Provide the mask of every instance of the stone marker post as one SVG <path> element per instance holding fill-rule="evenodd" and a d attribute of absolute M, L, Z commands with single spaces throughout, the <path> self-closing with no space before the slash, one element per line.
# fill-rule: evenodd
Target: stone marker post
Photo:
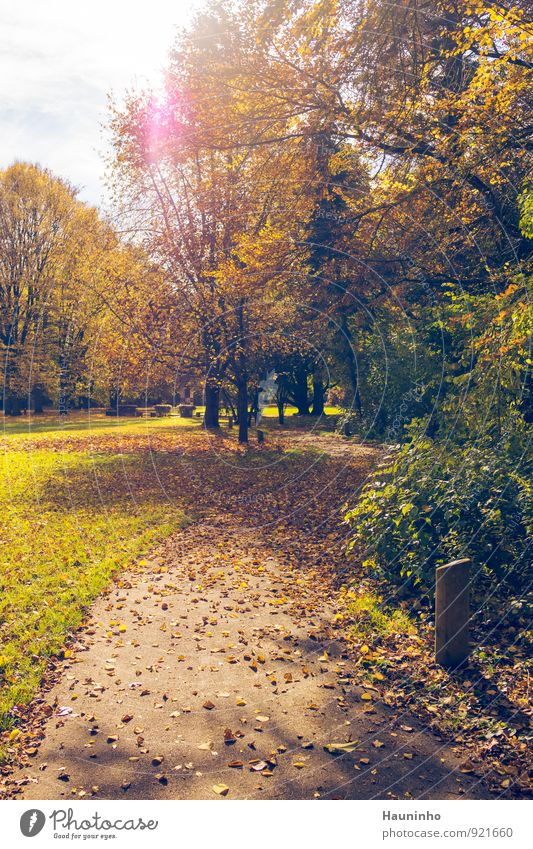
<path fill-rule="evenodd" d="M 470 560 L 466 558 L 451 562 L 436 569 L 435 610 L 435 655 L 437 663 L 447 668 L 457 668 L 466 662 L 469 656 L 469 628 Z"/>

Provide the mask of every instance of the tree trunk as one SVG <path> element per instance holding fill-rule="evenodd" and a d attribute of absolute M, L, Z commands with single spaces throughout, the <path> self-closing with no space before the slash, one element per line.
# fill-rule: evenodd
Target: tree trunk
<path fill-rule="evenodd" d="M 313 403 L 311 415 L 316 416 L 322 416 L 324 413 L 325 397 L 325 393 L 323 381 L 321 375 L 315 373 L 313 376 Z"/>
<path fill-rule="evenodd" d="M 278 399 L 277 401 L 278 417 L 278 421 L 280 425 L 283 425 L 285 421 L 284 409 L 285 407 L 285 401 L 282 399 Z"/>
<path fill-rule="evenodd" d="M 245 346 L 246 342 L 244 315 L 244 299 L 241 298 L 237 311 L 239 334 L 239 344 L 237 376 L 237 406 L 239 430 L 239 435 L 238 437 L 239 443 L 248 444 L 248 374 L 246 352 Z"/>
<path fill-rule="evenodd" d="M 343 314 L 341 320 L 341 338 L 344 343 L 346 360 L 347 359 L 349 375 L 353 394 L 353 403 L 359 417 L 362 418 L 362 408 L 360 395 L 357 362 L 353 346 L 353 339 L 352 334 L 349 328 L 346 314 Z"/>
<path fill-rule="evenodd" d="M 204 427 L 208 429 L 217 429 L 220 427 L 219 420 L 219 386 L 206 384 L 205 389 L 205 402 Z"/>
<path fill-rule="evenodd" d="M 307 372 L 303 369 L 299 369 L 296 378 L 294 397 L 295 404 L 298 411 L 298 415 L 307 416 L 309 415 L 309 405 L 307 381 Z"/>
<path fill-rule="evenodd" d="M 250 427 L 252 424 L 252 419 L 255 418 L 255 423 L 257 424 L 258 417 L 259 413 L 259 393 L 257 389 L 254 393 L 248 416 L 248 426 Z"/>
<path fill-rule="evenodd" d="M 23 404 L 22 400 L 18 397 L 14 395 L 8 395 L 4 401 L 4 411 L 6 415 L 13 416 L 18 416 L 22 414 Z"/>
<path fill-rule="evenodd" d="M 58 408 L 59 415 L 67 415 L 69 411 L 70 402 L 68 380 L 63 369 L 62 368 L 60 375 L 59 399 Z"/>
<path fill-rule="evenodd" d="M 239 432 L 238 439 L 240 443 L 248 443 L 248 400 L 247 381 L 246 376 L 240 376 L 238 386 L 237 405 Z"/>
<path fill-rule="evenodd" d="M 32 396 L 33 406 L 35 414 L 42 414 L 44 411 L 44 406 L 46 398 L 45 392 L 39 387 L 33 389 Z"/>

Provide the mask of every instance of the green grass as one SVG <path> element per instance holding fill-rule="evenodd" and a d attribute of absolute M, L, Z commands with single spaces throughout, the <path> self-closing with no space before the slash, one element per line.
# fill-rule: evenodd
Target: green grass
<path fill-rule="evenodd" d="M 277 418 L 278 414 L 277 405 L 269 405 L 263 408 L 262 413 L 263 417 L 270 418 Z M 330 416 L 339 415 L 343 412 L 340 408 L 332 406 L 326 406 L 324 412 L 326 416 Z M 297 408 L 289 405 L 285 407 L 285 416 L 289 418 L 297 413 Z"/>
<path fill-rule="evenodd" d="M 62 652 L 68 634 L 80 624 L 88 606 L 109 582 L 113 572 L 147 550 L 157 541 L 188 521 L 177 493 L 172 496 L 160 483 L 153 469 L 153 457 L 145 454 L 91 453 L 84 450 L 64 451 L 55 444 L 48 449 L 17 450 L 16 445 L 3 456 L 4 467 L 0 485 L 0 508 L 4 518 L 0 542 L 0 729 L 9 727 L 12 721 L 9 711 L 16 704 L 30 700 L 39 684 L 47 659 Z"/>
<path fill-rule="evenodd" d="M 214 506 L 219 489 L 218 471 L 213 465 L 209 452 L 189 453 L 184 464 L 175 448 L 177 439 L 192 448 L 205 440 L 199 418 L 116 419 L 79 413 L 65 418 L 46 416 L 31 420 L 3 420 L 3 464 L 0 479 L 0 509 L 3 519 L 0 535 L 0 730 L 11 727 L 13 705 L 27 703 L 36 692 L 49 657 L 63 655 L 69 636 L 81 623 L 89 606 L 108 584 L 113 574 L 199 512 L 197 485 L 200 479 L 206 499 L 212 498 Z M 228 477 L 234 476 L 236 486 L 242 486 L 240 466 L 264 465 L 264 451 L 259 457 L 234 455 Z"/>
<path fill-rule="evenodd" d="M 97 434 L 124 432 L 125 433 L 145 432 L 149 430 L 163 428 L 201 426 L 204 407 L 200 406 L 195 408 L 195 413 L 200 413 L 200 417 L 185 418 L 175 415 L 160 418 L 108 417 L 102 413 L 74 412 L 65 417 L 54 414 L 48 414 L 7 418 L 0 417 L 0 437 L 27 436 L 46 434 L 57 436 L 62 434 L 85 433 L 93 432 Z M 306 424 L 306 420 L 296 416 L 297 408 L 289 405 L 285 410 L 286 422 L 290 427 L 291 422 Z M 262 411 L 263 418 L 276 420 L 278 415 L 277 406 L 268 404 Z M 343 412 L 340 408 L 329 406 L 325 408 L 325 416 L 338 416 Z M 223 424 L 226 417 L 221 415 Z"/>
<path fill-rule="evenodd" d="M 191 423 L 197 425 L 201 423 L 197 418 L 189 419 L 176 416 L 156 418 L 140 418 L 108 417 L 101 413 L 90 414 L 85 412 L 78 412 L 63 416 L 48 414 L 30 417 L 19 417 L 11 419 L 4 418 L 0 420 L 0 434 L 8 437 L 22 435 L 30 436 L 49 433 L 53 435 L 93 431 L 97 433 L 136 432 L 141 432 L 155 428 L 182 427 L 191 427 Z M 197 408 L 197 412 L 203 413 L 203 408 Z"/>
<path fill-rule="evenodd" d="M 384 605 L 379 597 L 368 591 L 357 596 L 347 603 L 347 615 L 353 620 L 352 633 L 356 636 L 366 638 L 370 636 L 387 636 L 393 634 L 413 634 L 417 630 L 407 614 L 397 607 L 388 607 Z M 350 598 L 353 594 L 349 594 L 346 598 Z"/>

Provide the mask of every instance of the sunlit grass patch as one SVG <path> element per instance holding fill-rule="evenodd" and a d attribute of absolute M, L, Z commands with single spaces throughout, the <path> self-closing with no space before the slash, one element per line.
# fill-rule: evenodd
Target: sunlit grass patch
<path fill-rule="evenodd" d="M 416 630 L 415 626 L 407 614 L 401 608 L 385 605 L 380 597 L 370 592 L 365 592 L 358 595 L 349 591 L 345 596 L 346 602 L 346 615 L 351 623 L 352 636 L 372 637 L 379 636 L 383 637 L 398 634 L 414 634 Z"/>
<path fill-rule="evenodd" d="M 0 437 L 29 436 L 36 434 L 48 434 L 55 438 L 63 434 L 78 433 L 96 434 L 113 433 L 138 433 L 175 428 L 199 426 L 201 422 L 201 417 L 183 418 L 177 415 L 153 418 L 133 417 L 120 417 L 106 416 L 101 413 L 92 413 L 84 411 L 72 413 L 67 416 L 60 416 L 55 414 L 35 415 L 31 417 L 5 418 L 0 418 Z M 195 408 L 202 415 L 203 408 Z"/>
<path fill-rule="evenodd" d="M 15 704 L 28 702 L 38 686 L 47 658 L 62 652 L 67 634 L 79 625 L 88 606 L 108 583 L 113 572 L 185 522 L 185 514 L 180 500 L 169 496 L 155 474 L 149 458 L 134 455 L 92 454 L 88 452 L 38 449 L 31 452 L 13 450 L 4 454 L 0 494 L 0 508 L 4 518 L 0 540 L 0 729 L 11 724 L 10 710 Z"/>
<path fill-rule="evenodd" d="M 278 416 L 278 407 L 274 404 L 269 404 L 262 408 L 262 416 L 268 418 L 274 418 Z M 336 416 L 342 414 L 343 410 L 341 408 L 334 406 L 325 406 L 324 411 L 324 415 Z M 285 408 L 285 417 L 291 417 L 297 415 L 297 407 L 288 404 Z"/>

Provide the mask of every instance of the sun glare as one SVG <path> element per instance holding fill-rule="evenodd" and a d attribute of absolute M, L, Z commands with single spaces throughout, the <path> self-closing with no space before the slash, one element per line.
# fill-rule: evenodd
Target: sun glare
<path fill-rule="evenodd" d="M 152 0 L 148 3 L 137 0 L 95 0 L 90 4 L 74 4 L 65 0 L 29 0 L 17 6 L 8 0 L 0 0 L 0 102 L 2 106 L 2 132 L 0 136 L 0 168 L 16 160 L 45 163 L 57 174 L 66 178 L 81 188 L 81 197 L 98 205 L 103 197 L 101 152 L 103 147 L 101 129 L 107 118 L 108 95 L 120 99 L 127 90 L 148 85 L 155 90 L 160 87 L 163 69 L 178 28 L 185 25 L 196 5 L 195 0 Z"/>

